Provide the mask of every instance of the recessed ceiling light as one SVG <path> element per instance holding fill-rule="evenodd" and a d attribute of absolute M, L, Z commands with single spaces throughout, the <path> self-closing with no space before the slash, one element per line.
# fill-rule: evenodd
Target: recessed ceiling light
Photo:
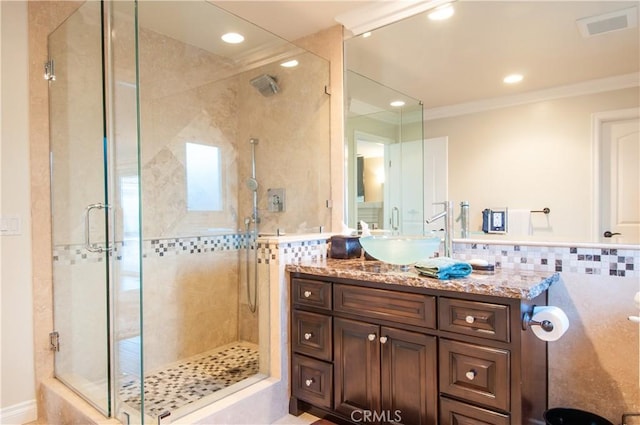
<path fill-rule="evenodd" d="M 221 39 L 225 42 L 231 44 L 238 44 L 243 42 L 245 37 L 238 33 L 230 32 L 223 35 L 222 35 Z"/>
<path fill-rule="evenodd" d="M 401 107 L 405 105 L 405 102 L 401 100 L 398 100 L 390 102 L 390 106 L 395 107 Z"/>
<path fill-rule="evenodd" d="M 447 3 L 437 7 L 427 15 L 430 20 L 444 20 L 448 19 L 454 15 L 454 9 L 452 3 Z"/>
<path fill-rule="evenodd" d="M 296 66 L 300 63 L 296 60 L 294 59 L 292 60 L 291 60 L 281 63 L 280 66 L 287 68 L 291 68 Z"/>
<path fill-rule="evenodd" d="M 367 38 L 371 36 L 373 34 L 369 31 L 362 34 L 362 36 L 363 38 Z"/>
<path fill-rule="evenodd" d="M 513 84 L 521 82 L 523 79 L 523 75 L 519 74 L 509 74 L 511 75 L 507 75 L 503 80 L 504 83 L 509 84 Z"/>

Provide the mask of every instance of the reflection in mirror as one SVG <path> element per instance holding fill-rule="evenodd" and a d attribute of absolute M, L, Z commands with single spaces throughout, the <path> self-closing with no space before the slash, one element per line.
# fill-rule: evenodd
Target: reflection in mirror
<path fill-rule="evenodd" d="M 346 122 L 346 136 L 348 152 L 356 153 L 349 156 L 348 174 L 349 179 L 348 223 L 351 228 L 360 227 L 361 220 L 365 222 L 373 232 L 414 235 L 422 235 L 424 231 L 423 221 L 424 217 L 422 164 L 423 151 L 422 118 L 422 106 L 419 101 L 354 73 L 346 72 L 346 89 L 364 93 L 365 97 L 354 98 L 348 97 L 348 114 Z"/>
<path fill-rule="evenodd" d="M 639 166 L 640 162 L 639 118 L 639 75 L 640 53 L 637 2 L 585 1 L 516 1 L 494 2 L 455 2 L 455 14 L 447 21 L 431 21 L 421 14 L 376 30 L 369 38 L 353 37 L 345 42 L 345 65 L 348 70 L 420 99 L 424 105 L 424 135 L 427 139 L 444 138 L 446 142 L 448 199 L 457 207 L 462 200 L 470 203 L 470 238 L 483 239 L 632 243 L 640 242 Z M 507 234 L 487 234 L 482 231 L 484 209 L 508 208 Z M 356 85 L 347 85 L 351 105 L 357 100 L 369 103 L 371 96 Z M 524 76 L 520 84 L 503 84 L 503 77 L 515 71 Z M 535 212 L 549 208 L 549 214 Z"/>

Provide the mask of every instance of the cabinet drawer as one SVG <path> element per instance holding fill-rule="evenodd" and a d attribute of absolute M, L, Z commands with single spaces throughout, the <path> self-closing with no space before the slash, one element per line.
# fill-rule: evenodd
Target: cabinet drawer
<path fill-rule="evenodd" d="M 305 306 L 309 306 L 329 310 L 331 309 L 331 303 L 332 299 L 331 294 L 331 283 L 297 278 L 292 278 L 292 301 L 294 305 Z"/>
<path fill-rule="evenodd" d="M 475 406 L 441 397 L 440 402 L 440 425 L 510 425 L 510 419 L 508 415 L 503 414 Z"/>
<path fill-rule="evenodd" d="M 332 357 L 332 317 L 326 315 L 294 310 L 292 317 L 292 334 L 291 339 L 293 347 L 293 351 L 309 355 L 324 360 L 331 361 Z"/>
<path fill-rule="evenodd" d="M 510 406 L 510 356 L 509 351 L 444 339 L 440 339 L 440 392 L 495 408 L 508 411 Z"/>
<path fill-rule="evenodd" d="M 440 329 L 446 331 L 468 335 L 472 335 L 489 339 L 508 342 L 510 340 L 509 325 L 509 306 L 504 305 L 454 299 L 443 297 L 439 301 L 439 315 Z"/>
<path fill-rule="evenodd" d="M 375 318 L 430 328 L 435 328 L 436 323 L 435 314 L 436 297 L 420 294 L 408 293 L 346 285 L 334 284 L 334 311 L 356 314 L 360 316 Z"/>
<path fill-rule="evenodd" d="M 333 367 L 331 363 L 327 363 L 322 361 L 305 357 L 300 355 L 294 354 L 292 360 L 292 392 L 295 397 L 318 406 L 331 409 L 333 404 L 332 396 L 333 382 Z"/>

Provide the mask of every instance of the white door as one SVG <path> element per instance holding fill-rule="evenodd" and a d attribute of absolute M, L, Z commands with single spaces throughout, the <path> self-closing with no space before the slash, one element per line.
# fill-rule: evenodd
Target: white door
<path fill-rule="evenodd" d="M 601 141 L 601 207 L 600 234 L 601 240 L 622 243 L 636 244 L 640 243 L 640 122 L 637 116 L 633 118 L 604 122 L 602 126 Z"/>
<path fill-rule="evenodd" d="M 423 235 L 424 226 L 423 191 L 422 185 L 423 179 L 423 145 L 421 140 L 386 145 L 385 156 L 386 165 L 385 170 L 385 228 L 389 228 L 395 233 L 406 235 Z"/>
<path fill-rule="evenodd" d="M 433 205 L 436 203 L 443 202 L 448 200 L 448 150 L 447 146 L 448 142 L 448 137 L 438 137 L 424 140 L 424 156 L 423 160 L 424 166 L 424 203 L 425 219 L 431 217 L 444 209 L 444 205 Z M 445 224 L 443 220 L 439 220 L 425 225 L 426 232 L 436 231 L 443 228 Z"/>

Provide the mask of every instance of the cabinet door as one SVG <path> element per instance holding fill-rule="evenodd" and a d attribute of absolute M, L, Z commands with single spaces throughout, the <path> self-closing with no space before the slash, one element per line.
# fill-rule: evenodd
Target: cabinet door
<path fill-rule="evenodd" d="M 364 411 L 369 413 L 380 412 L 380 355 L 379 326 L 357 321 L 339 318 L 334 318 L 334 361 L 335 381 L 334 403 L 336 411 L 350 418 L 361 418 Z"/>
<path fill-rule="evenodd" d="M 381 356 L 382 411 L 386 413 L 390 422 L 396 424 L 424 425 L 437 423 L 437 348 L 436 337 L 386 327 L 382 327 L 380 332 Z"/>

